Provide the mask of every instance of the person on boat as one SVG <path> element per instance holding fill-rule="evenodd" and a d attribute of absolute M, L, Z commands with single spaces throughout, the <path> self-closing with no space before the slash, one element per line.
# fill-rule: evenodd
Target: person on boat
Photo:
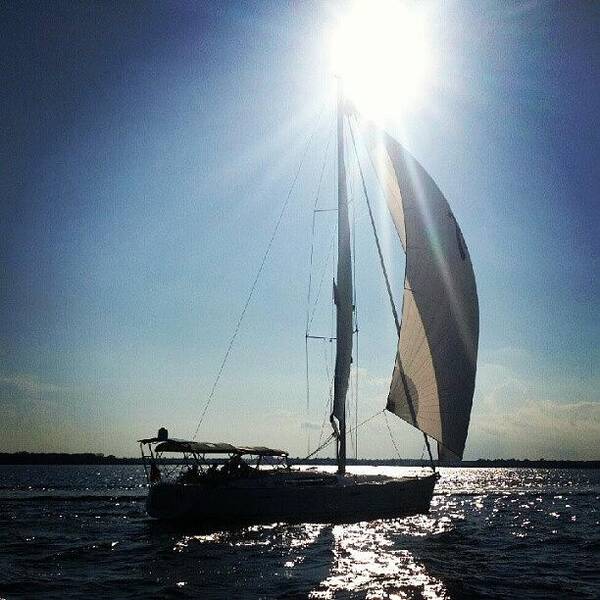
<path fill-rule="evenodd" d="M 157 466 L 154 462 L 151 462 L 150 468 L 150 472 L 149 477 L 151 482 L 153 483 L 157 482 L 161 480 L 161 475 L 160 471 Z"/>
<path fill-rule="evenodd" d="M 206 472 L 206 477 L 209 481 L 213 481 L 217 479 L 219 475 L 218 467 L 218 463 L 212 463 L 208 468 Z"/>
<path fill-rule="evenodd" d="M 250 468 L 246 462 L 242 460 L 241 455 L 235 453 L 230 460 L 224 465 L 222 470 L 223 474 L 229 477 L 233 478 L 244 477 L 248 477 L 250 473 Z"/>
<path fill-rule="evenodd" d="M 247 477 L 250 475 L 251 471 L 251 467 L 245 461 L 240 458 L 238 471 L 239 470 L 240 477 Z"/>
<path fill-rule="evenodd" d="M 189 466 L 187 470 L 180 476 L 180 481 L 184 483 L 193 483 L 198 481 L 199 479 L 198 465 L 194 464 L 194 465 Z"/>

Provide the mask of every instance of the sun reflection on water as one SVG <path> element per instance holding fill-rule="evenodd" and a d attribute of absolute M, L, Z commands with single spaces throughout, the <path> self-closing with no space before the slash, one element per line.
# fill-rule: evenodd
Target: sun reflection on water
<path fill-rule="evenodd" d="M 350 595 L 359 591 L 368 599 L 380 598 L 384 597 L 401 599 L 419 597 L 430 599 L 446 599 L 450 596 L 443 582 L 429 573 L 424 565 L 414 557 L 412 553 L 405 549 L 395 549 L 396 545 L 392 536 L 409 536 L 416 537 L 442 533 L 451 527 L 451 520 L 438 520 L 425 516 L 401 520 L 365 522 L 349 525 L 338 525 L 333 527 L 333 559 L 329 575 L 309 594 L 309 598 L 320 599 L 335 598 L 340 591 Z"/>

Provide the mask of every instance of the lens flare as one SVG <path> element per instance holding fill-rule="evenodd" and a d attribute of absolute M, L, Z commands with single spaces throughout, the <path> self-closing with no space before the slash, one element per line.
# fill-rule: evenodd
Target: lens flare
<path fill-rule="evenodd" d="M 414 107 L 422 97 L 427 83 L 431 79 L 432 66 L 431 53 L 427 42 L 425 13 L 393 0 L 381 0 L 376 2 L 358 1 L 353 4 L 350 12 L 341 19 L 332 37 L 331 57 L 334 74 L 342 79 L 346 95 L 362 113 L 372 119 L 378 120 L 388 117 L 397 117 L 399 113 Z"/>

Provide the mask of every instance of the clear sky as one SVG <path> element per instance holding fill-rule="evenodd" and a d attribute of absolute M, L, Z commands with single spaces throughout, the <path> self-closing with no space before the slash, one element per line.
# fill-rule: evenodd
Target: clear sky
<path fill-rule="evenodd" d="M 323 360 L 329 345 L 315 341 L 310 356 L 322 384 L 315 384 L 307 412 L 305 395 L 304 334 L 312 210 L 323 160 L 325 172 L 319 206 L 334 204 L 332 148 L 324 152 L 332 125 L 333 94 L 328 37 L 343 6 L 336 2 L 248 2 L 101 2 L 2 3 L 0 10 L 0 259 L 0 451 L 91 451 L 135 456 L 137 439 L 164 425 L 178 438 L 192 435 L 310 134 L 315 133 L 265 268 L 199 435 L 206 440 L 281 446 L 298 455 L 317 440 L 326 405 Z M 387 118 L 386 127 L 414 153 L 445 193 L 461 225 L 476 271 L 481 313 L 480 353 L 473 414 L 465 458 L 506 457 L 600 459 L 599 297 L 600 215 L 600 4 L 591 2 L 479 2 L 424 3 L 434 68 L 423 101 Z M 394 361 L 395 335 L 364 212 L 356 203 L 360 418 L 366 418 L 383 407 Z M 380 417 L 359 431 L 359 454 L 368 457 L 395 456 L 384 422 Z M 394 417 L 387 417 L 402 456 L 421 456 L 423 439 Z M 316 267 L 325 264 L 323 296 L 329 298 L 331 280 L 325 259 L 333 218 L 324 212 L 318 217 Z M 403 265 L 389 228 L 386 246 L 397 288 L 402 279 Z"/>

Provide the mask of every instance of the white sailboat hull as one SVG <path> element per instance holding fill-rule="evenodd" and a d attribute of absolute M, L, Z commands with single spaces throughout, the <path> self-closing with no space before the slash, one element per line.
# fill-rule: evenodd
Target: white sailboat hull
<path fill-rule="evenodd" d="M 397 479 L 384 477 L 339 476 L 293 472 L 272 475 L 268 477 L 234 480 L 218 484 L 212 483 L 183 484 L 179 483 L 160 483 L 151 485 L 146 503 L 147 512 L 152 518 L 168 520 L 186 520 L 204 523 L 229 523 L 240 522 L 253 523 L 278 521 L 301 522 L 353 522 L 372 519 L 401 517 L 428 512 L 437 475 Z"/>

